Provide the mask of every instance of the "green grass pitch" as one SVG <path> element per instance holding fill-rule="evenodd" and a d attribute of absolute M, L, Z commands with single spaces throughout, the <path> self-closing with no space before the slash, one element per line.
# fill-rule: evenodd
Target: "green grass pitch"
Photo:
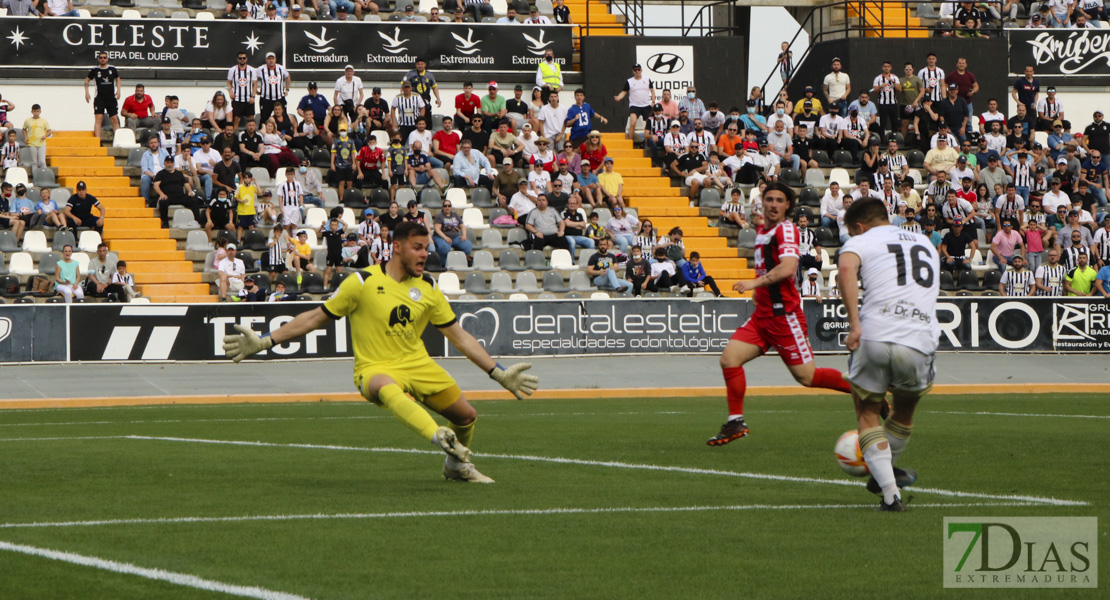
<path fill-rule="evenodd" d="M 410 432 L 385 412 L 365 404 L 293 404 L 11 411 L 0 414 L 0 541 L 116 561 L 315 599 L 410 598 L 540 599 L 545 598 L 1097 598 L 1101 590 L 945 590 L 941 586 L 943 516 L 1097 516 L 1107 542 L 1110 405 L 1103 396 L 930 396 L 921 404 L 913 438 L 900 464 L 918 469 L 920 481 L 907 514 L 876 514 L 877 499 L 838 469 L 831 448 L 841 432 L 856 427 L 847 396 L 749 398 L 746 409 L 752 436 L 717 449 L 704 444 L 723 422 L 723 398 L 480 402 L 474 449 L 478 468 L 498 481 L 492 486 L 446 483 L 440 476 L 442 458 Z M 0 550 L 0 597 L 7 599 L 94 599 L 227 598 L 225 594 Z M 1089 503 L 1083 506 L 1017 502 L 1020 495 Z M 1110 585 L 1105 557 L 1100 564 L 1102 586 Z M 245 441 L 253 445 L 199 443 L 194 440 Z"/>

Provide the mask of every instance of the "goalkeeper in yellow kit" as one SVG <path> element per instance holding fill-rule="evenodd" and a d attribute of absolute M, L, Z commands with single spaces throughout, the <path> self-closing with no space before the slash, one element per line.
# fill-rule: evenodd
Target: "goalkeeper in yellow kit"
<path fill-rule="evenodd" d="M 393 231 L 393 254 L 388 262 L 364 269 L 345 279 L 335 294 L 320 307 L 302 313 L 277 330 L 261 338 L 246 326 L 236 325 L 237 335 L 224 336 L 224 352 L 236 362 L 271 347 L 306 335 L 330 320 L 348 316 L 355 358 L 354 383 L 364 398 L 391 411 L 394 416 L 447 453 L 443 474 L 446 479 L 492 484 L 493 480 L 479 472 L 469 460 L 476 413 L 450 375 L 430 358 L 420 336 L 430 321 L 459 351 L 519 399 L 536 391 L 539 378 L 523 373 L 532 366 L 523 362 L 504 369 L 491 358 L 482 345 L 460 326 L 443 293 L 423 271 L 429 249 L 427 229 L 420 223 L 404 222 Z M 449 420 L 451 427 L 439 427 L 419 402 Z"/>

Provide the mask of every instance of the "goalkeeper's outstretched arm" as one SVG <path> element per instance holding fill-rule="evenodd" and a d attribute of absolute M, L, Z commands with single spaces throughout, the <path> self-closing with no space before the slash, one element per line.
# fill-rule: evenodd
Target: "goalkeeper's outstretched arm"
<path fill-rule="evenodd" d="M 525 395 L 530 395 L 538 388 L 538 377 L 523 373 L 532 367 L 530 363 L 518 363 L 504 369 L 492 359 L 482 344 L 456 322 L 451 325 L 440 329 L 444 336 L 462 353 L 474 364 L 488 373 L 492 378 L 509 391 L 518 399 L 523 399 Z"/>
<path fill-rule="evenodd" d="M 227 356 L 238 362 L 263 350 L 267 350 L 274 345 L 283 343 L 301 337 L 322 326 L 330 319 L 321 307 L 298 314 L 295 318 L 267 336 L 260 336 L 245 325 L 236 325 L 235 329 L 238 333 L 225 336 L 223 348 Z"/>

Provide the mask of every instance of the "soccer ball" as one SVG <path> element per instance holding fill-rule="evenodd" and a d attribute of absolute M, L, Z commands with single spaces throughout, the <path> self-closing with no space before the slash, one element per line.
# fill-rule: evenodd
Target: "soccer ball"
<path fill-rule="evenodd" d="M 842 470 L 852 476 L 861 477 L 869 474 L 869 468 L 864 460 L 860 449 L 857 429 L 843 433 L 836 442 L 834 450 L 837 461 Z"/>

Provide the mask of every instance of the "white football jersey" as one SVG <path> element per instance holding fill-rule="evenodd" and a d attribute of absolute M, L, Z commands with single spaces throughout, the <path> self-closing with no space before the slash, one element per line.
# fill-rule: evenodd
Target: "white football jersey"
<path fill-rule="evenodd" d="M 940 268 L 938 252 L 925 236 L 893 226 L 874 227 L 862 235 L 851 237 L 841 249 L 840 253 L 855 253 L 861 261 L 860 280 L 866 291 L 861 309 L 862 339 L 895 343 L 907 346 L 926 354 L 933 354 L 937 349 L 940 332 L 936 311 L 936 301 L 939 291 Z"/>

